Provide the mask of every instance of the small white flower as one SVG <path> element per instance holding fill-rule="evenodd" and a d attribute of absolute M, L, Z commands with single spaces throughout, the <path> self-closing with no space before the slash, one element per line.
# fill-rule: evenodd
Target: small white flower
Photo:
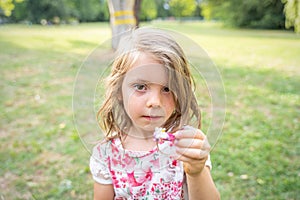
<path fill-rule="evenodd" d="M 155 128 L 155 131 L 153 135 L 154 136 L 154 140 L 158 142 L 169 141 L 174 142 L 175 138 L 175 136 L 171 133 L 166 132 L 166 129 L 164 128 Z"/>
<path fill-rule="evenodd" d="M 168 138 L 168 134 L 166 133 L 166 129 L 164 128 L 156 127 L 155 130 L 154 134 L 154 138 L 155 140 L 166 139 Z"/>

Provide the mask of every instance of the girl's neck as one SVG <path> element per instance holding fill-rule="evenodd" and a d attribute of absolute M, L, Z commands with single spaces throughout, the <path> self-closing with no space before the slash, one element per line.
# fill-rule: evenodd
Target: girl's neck
<path fill-rule="evenodd" d="M 149 151 L 153 149 L 156 145 L 156 143 L 153 138 L 153 133 L 152 131 L 142 132 L 139 131 L 134 129 L 130 129 L 129 131 L 123 139 L 122 141 L 123 147 L 124 149 L 136 151 Z"/>
<path fill-rule="evenodd" d="M 153 138 L 154 130 L 146 130 L 139 128 L 135 127 L 131 127 L 128 131 L 127 135 L 134 138 L 141 140 L 146 140 L 151 139 Z"/>

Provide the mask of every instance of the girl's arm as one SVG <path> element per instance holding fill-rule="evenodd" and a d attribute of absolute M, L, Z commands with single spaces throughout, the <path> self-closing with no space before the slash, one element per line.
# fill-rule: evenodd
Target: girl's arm
<path fill-rule="evenodd" d="M 189 197 L 190 200 L 198 199 L 209 200 L 218 200 L 220 199 L 220 195 L 217 189 L 216 188 L 210 173 L 210 169 L 208 167 L 204 167 L 202 171 L 198 174 L 191 174 L 193 175 L 186 174 L 187 180 L 188 189 Z"/>
<path fill-rule="evenodd" d="M 111 184 L 102 184 L 95 182 L 94 183 L 94 200 L 113 200 L 114 198 L 114 192 L 113 185 Z"/>
<path fill-rule="evenodd" d="M 220 199 L 220 195 L 215 185 L 211 176 L 209 167 L 205 167 L 205 163 L 209 154 L 210 147 L 206 138 L 202 131 L 198 129 L 193 129 L 189 128 L 184 130 L 177 131 L 174 135 L 176 139 L 175 142 L 176 147 L 176 151 L 178 155 L 177 159 L 183 161 L 184 165 L 184 169 L 186 173 L 188 190 L 189 198 L 191 200 L 198 199 L 207 199 L 211 200 Z"/>

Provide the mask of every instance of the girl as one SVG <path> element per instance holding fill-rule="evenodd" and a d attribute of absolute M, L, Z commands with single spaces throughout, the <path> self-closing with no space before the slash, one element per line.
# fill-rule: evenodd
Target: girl
<path fill-rule="evenodd" d="M 200 112 L 193 91 L 193 83 L 186 58 L 182 50 L 172 37 L 163 31 L 149 28 L 139 28 L 122 37 L 117 51 L 117 55 L 112 65 L 112 72 L 108 78 L 107 93 L 103 104 L 98 113 L 99 123 L 106 132 L 105 140 L 94 147 L 90 162 L 90 167 L 94 181 L 94 199 L 101 200 L 126 199 L 219 199 L 219 194 L 210 175 L 209 145 L 205 136 L 200 130 L 187 125 L 194 119 L 197 123 L 197 128 L 200 128 Z"/>

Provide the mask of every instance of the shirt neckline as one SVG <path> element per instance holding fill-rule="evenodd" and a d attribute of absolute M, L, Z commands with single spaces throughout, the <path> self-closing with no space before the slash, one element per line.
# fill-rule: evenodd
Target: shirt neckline
<path fill-rule="evenodd" d="M 113 139 L 112 140 L 112 145 L 116 147 L 119 151 L 123 151 L 123 152 L 131 157 L 138 158 L 140 158 L 151 155 L 155 153 L 159 153 L 162 150 L 167 148 L 170 144 L 167 144 L 170 142 L 167 142 L 167 141 L 161 144 L 158 143 L 154 148 L 148 151 L 139 151 L 124 149 L 124 148 L 120 139 L 121 138 L 115 138 Z"/>

